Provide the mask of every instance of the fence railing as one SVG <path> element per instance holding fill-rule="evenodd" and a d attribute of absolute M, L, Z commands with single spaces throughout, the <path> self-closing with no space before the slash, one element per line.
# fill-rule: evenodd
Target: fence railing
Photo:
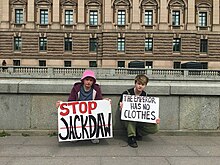
<path fill-rule="evenodd" d="M 149 69 L 129 68 L 89 68 L 95 71 L 97 77 L 120 77 L 133 76 L 139 74 L 145 74 L 149 76 L 149 77 L 168 78 L 201 78 L 209 78 L 220 79 L 220 70 L 212 70 L 190 69 Z M 19 77 L 23 76 L 42 77 L 52 78 L 67 77 L 71 76 L 76 77 L 80 77 L 82 74 L 87 68 L 70 68 L 64 67 L 66 68 L 50 67 L 32 67 L 14 66 L 12 67 L 0 67 L 0 76 L 3 77 L 14 77 L 18 76 Z"/>

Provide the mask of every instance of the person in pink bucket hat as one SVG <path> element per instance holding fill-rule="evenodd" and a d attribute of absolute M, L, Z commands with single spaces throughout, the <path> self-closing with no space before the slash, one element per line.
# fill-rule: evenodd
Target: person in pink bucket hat
<path fill-rule="evenodd" d="M 97 100 L 101 100 L 103 99 L 101 90 L 99 85 L 97 83 L 96 85 L 96 80 L 95 73 L 91 70 L 85 70 L 81 79 L 81 82 L 79 82 L 75 83 L 73 87 L 69 96 L 68 101 L 80 101 Z"/>
<path fill-rule="evenodd" d="M 82 101 L 97 100 L 101 100 L 103 99 L 101 89 L 99 85 L 97 83 L 96 85 L 96 80 L 95 73 L 91 70 L 85 70 L 83 73 L 82 77 L 80 82 L 76 82 L 73 86 L 68 99 L 68 103 L 70 101 Z M 94 144 L 98 144 L 99 143 L 99 139 L 93 139 L 90 141 Z M 63 101 L 57 101 L 56 104 L 57 109 L 60 105 L 60 103 Z"/>

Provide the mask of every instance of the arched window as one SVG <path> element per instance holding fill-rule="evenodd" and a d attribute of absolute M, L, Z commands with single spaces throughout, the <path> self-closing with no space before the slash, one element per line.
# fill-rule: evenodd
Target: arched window
<path fill-rule="evenodd" d="M 51 25 L 52 7 L 52 0 L 35 0 L 36 17 L 34 17 L 38 19 L 36 21 L 38 26 L 42 28 L 49 27 Z"/>
<path fill-rule="evenodd" d="M 128 0 L 115 0 L 112 5 L 113 7 L 113 14 L 114 12 L 113 23 L 115 24 L 116 28 L 128 28 L 128 27 L 130 23 L 130 18 L 131 12 L 130 14 L 131 2 Z"/>
<path fill-rule="evenodd" d="M 99 29 L 101 25 L 102 21 L 102 3 L 98 0 L 89 0 L 86 4 L 86 24 L 88 29 Z"/>
<path fill-rule="evenodd" d="M 159 11 L 158 10 L 158 6 L 159 6 L 157 1 L 155 0 L 142 0 L 140 5 L 141 13 L 141 23 L 143 27 L 143 28 L 150 29 L 155 29 L 157 27 L 158 23 L 158 15 Z"/>
<path fill-rule="evenodd" d="M 204 1 L 202 0 L 197 0 L 196 3 L 196 19 L 197 29 L 200 30 L 211 30 L 212 18 L 212 9 L 213 11 L 212 7 L 213 5 L 211 0 Z"/>
<path fill-rule="evenodd" d="M 185 29 L 186 21 L 187 5 L 187 3 L 183 0 L 171 0 L 168 5 L 169 13 L 169 24 L 172 30 L 173 29 L 180 29 L 184 30 Z"/>
<path fill-rule="evenodd" d="M 77 20 L 77 2 L 76 4 L 75 0 L 62 0 L 60 1 L 61 13 L 61 17 L 62 15 L 61 22 L 61 26 L 62 24 L 63 28 L 66 28 L 71 27 L 76 25 L 77 21 L 76 18 Z"/>
<path fill-rule="evenodd" d="M 10 0 L 10 6 L 11 16 L 10 20 L 11 18 L 11 23 L 12 27 L 24 27 L 25 23 L 26 25 L 26 20 L 27 4 L 27 0 Z"/>

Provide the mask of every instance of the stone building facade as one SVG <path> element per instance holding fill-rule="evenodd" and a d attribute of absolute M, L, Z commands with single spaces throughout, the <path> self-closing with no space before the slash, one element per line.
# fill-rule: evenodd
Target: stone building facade
<path fill-rule="evenodd" d="M 124 68 L 133 67 L 155 68 L 181 68 L 181 64 L 188 62 L 199 62 L 204 69 L 220 69 L 220 5 L 220 0 L 0 0 L 0 62 L 5 60 L 9 66 L 34 66 L 69 67 L 101 67 L 105 68 L 118 67 Z"/>

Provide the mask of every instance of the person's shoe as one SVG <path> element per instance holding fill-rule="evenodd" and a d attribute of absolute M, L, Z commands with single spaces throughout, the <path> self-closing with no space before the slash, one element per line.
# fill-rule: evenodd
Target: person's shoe
<path fill-rule="evenodd" d="M 137 148 L 138 146 L 138 145 L 134 136 L 130 136 L 132 137 L 128 137 L 128 145 L 134 148 Z"/>
<path fill-rule="evenodd" d="M 95 144 L 99 144 L 100 142 L 100 140 L 98 139 L 93 139 L 92 138 L 91 143 Z"/>
<path fill-rule="evenodd" d="M 141 135 L 137 134 L 136 137 L 137 142 L 138 141 L 142 141 L 143 139 L 143 137 Z"/>

